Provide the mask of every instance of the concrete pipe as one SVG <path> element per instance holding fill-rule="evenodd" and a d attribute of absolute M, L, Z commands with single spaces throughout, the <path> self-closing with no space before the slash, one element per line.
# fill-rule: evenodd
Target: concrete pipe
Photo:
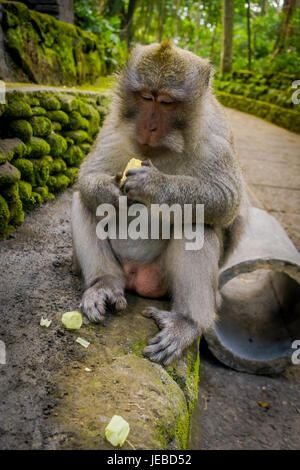
<path fill-rule="evenodd" d="M 226 264 L 221 269 L 219 283 L 222 298 L 222 304 L 218 312 L 219 318 L 214 328 L 207 331 L 204 336 L 212 353 L 222 362 L 234 369 L 241 371 L 258 374 L 274 374 L 282 372 L 288 366 L 295 363 L 293 353 L 296 353 L 294 340 L 300 340 L 300 255 L 279 222 L 265 211 L 251 207 L 248 227 L 238 245 Z M 296 356 L 300 359 L 300 353 Z"/>

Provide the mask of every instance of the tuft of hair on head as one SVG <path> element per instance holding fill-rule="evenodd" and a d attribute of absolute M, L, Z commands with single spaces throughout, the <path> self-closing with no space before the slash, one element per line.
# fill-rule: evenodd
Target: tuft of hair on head
<path fill-rule="evenodd" d="M 171 39 L 167 39 L 167 40 L 162 41 L 156 49 L 154 50 L 153 55 L 157 60 L 163 61 L 165 58 L 166 54 L 168 54 L 172 48 L 173 47 L 173 43 Z"/>

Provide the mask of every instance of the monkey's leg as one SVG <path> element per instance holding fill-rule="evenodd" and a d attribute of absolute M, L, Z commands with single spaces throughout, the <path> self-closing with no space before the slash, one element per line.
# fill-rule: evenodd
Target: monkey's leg
<path fill-rule="evenodd" d="M 214 324 L 216 313 L 216 300 L 219 270 L 218 265 L 220 254 L 220 245 L 218 237 L 211 228 L 205 227 L 205 237 L 204 244 L 201 250 L 185 250 L 185 244 L 187 240 L 171 240 L 165 255 L 165 267 L 167 274 L 170 293 L 172 297 L 172 307 L 170 312 L 159 310 L 150 306 L 143 314 L 154 319 L 161 330 L 150 342 L 143 353 L 153 361 L 168 364 L 181 355 L 182 351 L 194 341 L 205 330 Z"/>
<path fill-rule="evenodd" d="M 74 257 L 80 268 L 86 289 L 82 297 L 81 308 L 91 321 L 99 322 L 104 320 L 106 307 L 110 305 L 119 310 L 125 309 L 127 305 L 124 295 L 124 290 L 126 281 L 124 273 L 120 265 L 113 254 L 110 244 L 108 240 L 100 240 L 96 234 L 96 218 L 86 207 L 82 201 L 78 192 L 75 192 L 73 196 L 72 211 L 72 230 Z"/>

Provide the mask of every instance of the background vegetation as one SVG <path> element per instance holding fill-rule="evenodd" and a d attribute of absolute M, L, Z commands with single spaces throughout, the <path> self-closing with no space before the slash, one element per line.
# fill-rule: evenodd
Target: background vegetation
<path fill-rule="evenodd" d="M 231 36 L 231 25 L 227 23 L 232 22 L 233 47 L 232 66 L 234 70 L 247 68 L 258 72 L 275 71 L 295 73 L 300 71 L 300 0 L 261 0 L 257 1 L 243 0 L 169 0 L 75 0 L 75 20 L 77 25 L 105 38 L 113 53 L 123 51 L 122 58 L 126 58 L 126 46 L 132 47 L 136 43 L 149 43 L 172 37 L 175 43 L 204 57 L 209 57 L 217 69 L 221 66 L 221 54 L 224 32 Z M 231 9 L 232 15 L 222 20 L 223 7 Z"/>

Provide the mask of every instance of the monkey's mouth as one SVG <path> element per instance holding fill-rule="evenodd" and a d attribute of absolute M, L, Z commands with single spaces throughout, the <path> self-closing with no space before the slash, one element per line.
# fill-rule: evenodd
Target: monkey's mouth
<path fill-rule="evenodd" d="M 149 144 L 145 143 L 139 143 L 138 141 L 138 146 L 140 150 L 142 153 L 146 153 L 146 154 L 150 152 L 151 152 L 151 149 L 152 151 L 154 147 Z"/>

